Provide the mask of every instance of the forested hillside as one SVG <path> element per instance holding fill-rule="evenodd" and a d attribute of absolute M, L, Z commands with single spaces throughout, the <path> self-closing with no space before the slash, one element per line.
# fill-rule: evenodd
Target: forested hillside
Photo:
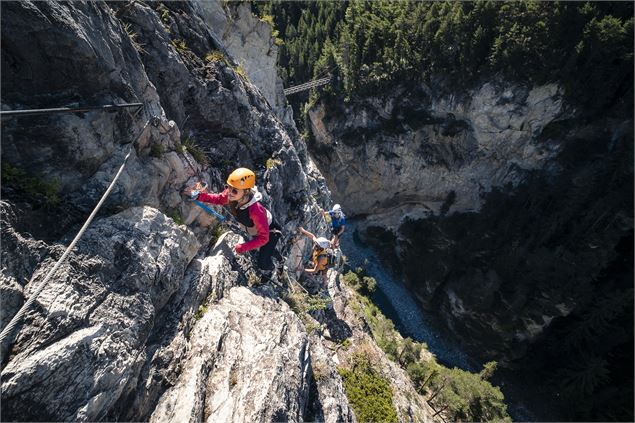
<path fill-rule="evenodd" d="M 633 29 L 633 4 L 628 2 L 502 2 L 488 1 L 466 2 L 389 2 L 385 1 L 325 2 L 293 2 L 272 1 L 254 3 L 256 12 L 274 24 L 281 41 L 279 63 L 285 86 L 303 82 L 329 71 L 339 77 L 339 83 L 324 91 L 348 97 L 376 92 L 406 81 L 419 82 L 445 76 L 447 84 L 469 87 L 485 75 L 500 74 L 508 78 L 536 83 L 559 81 L 566 87 L 567 96 L 587 108 L 589 113 L 611 105 L 626 91 L 632 91 Z"/>

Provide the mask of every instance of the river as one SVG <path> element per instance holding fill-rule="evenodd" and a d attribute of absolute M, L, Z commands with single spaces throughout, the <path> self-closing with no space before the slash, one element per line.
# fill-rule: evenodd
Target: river
<path fill-rule="evenodd" d="M 404 337 L 410 337 L 415 340 L 427 344 L 428 350 L 436 356 L 438 362 L 447 367 L 454 367 L 473 372 L 478 372 L 484 364 L 470 358 L 462 349 L 459 342 L 451 336 L 436 318 L 423 310 L 402 282 L 385 269 L 374 250 L 360 242 L 354 234 L 356 230 L 356 221 L 348 219 L 347 224 L 347 229 L 341 239 L 341 248 L 351 267 L 355 268 L 360 266 L 366 269 L 367 273 L 376 279 L 377 289 L 372 299 L 383 313 L 392 320 L 395 326 Z M 514 380 L 513 372 L 501 369 L 493 380 L 500 387 L 505 396 L 509 414 L 514 421 L 537 421 L 536 415 L 528 409 L 524 402 L 527 391 L 525 385 Z"/>

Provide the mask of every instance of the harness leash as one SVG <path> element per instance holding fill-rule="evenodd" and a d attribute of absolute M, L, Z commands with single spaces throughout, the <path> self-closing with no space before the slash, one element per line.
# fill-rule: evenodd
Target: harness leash
<path fill-rule="evenodd" d="M 215 211 L 211 208 L 198 200 L 192 201 L 198 206 L 208 213 L 216 217 L 220 222 L 228 225 L 231 230 L 244 236 L 244 232 L 240 226 L 236 223 L 232 221 L 228 221 L 226 217 Z M 199 192 L 193 190 L 193 194 L 196 193 L 196 194 L 191 197 L 195 199 Z"/>
<path fill-rule="evenodd" d="M 213 215 L 219 219 L 219 221 L 224 222 L 226 221 L 225 217 L 215 211 L 201 202 L 197 200 L 194 200 L 194 203 L 201 208 L 207 212 Z"/>

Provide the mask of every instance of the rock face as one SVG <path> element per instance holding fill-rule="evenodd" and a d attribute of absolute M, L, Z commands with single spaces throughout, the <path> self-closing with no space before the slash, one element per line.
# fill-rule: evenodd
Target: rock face
<path fill-rule="evenodd" d="M 4 9 L 2 35 L 6 42 L 2 55 L 3 73 L 3 108 L 14 109 L 54 107 L 73 105 L 95 105 L 144 101 L 149 113 L 161 115 L 156 90 L 148 80 L 138 55 L 120 24 L 103 5 L 87 3 L 72 6 L 68 4 L 41 4 L 24 2 L 9 4 Z M 127 146 L 140 131 L 143 124 L 141 119 L 134 121 L 130 113 L 90 113 L 83 116 L 73 115 L 16 119 L 9 121 L 2 137 L 3 158 L 6 162 L 46 179 L 58 178 L 61 191 L 83 191 L 79 198 L 94 203 L 98 191 L 103 192 L 107 183 L 99 173 L 118 166 L 127 150 Z M 155 167 L 151 160 L 141 160 L 136 151 L 129 167 L 154 177 L 143 180 L 132 177 L 128 170 L 122 177 L 122 185 L 114 193 L 110 204 L 120 203 L 122 199 L 142 195 L 145 203 L 158 205 L 157 193 L 167 176 L 161 166 Z M 149 130 L 137 145 L 140 151 L 152 140 L 166 145 L 169 138 L 159 139 L 158 131 Z M 79 79 L 78 74 L 91 76 Z M 37 143 L 26 140 L 42 140 Z"/>
<path fill-rule="evenodd" d="M 300 224 L 316 232 L 326 230 L 317 206 L 330 204 L 330 193 L 293 127 L 288 133 L 276 115 L 270 96 L 280 91 L 274 78 L 257 79 L 255 69 L 260 63 L 269 66 L 275 54 L 268 28 L 241 5 L 232 7 L 231 16 L 220 3 L 48 3 L 24 1 L 3 5 L 2 110 L 141 101 L 146 106 L 141 112 L 92 112 L 3 121 L 2 229 L 1 324 L 4 328 L 59 258 L 120 167 L 126 153 L 132 152 L 121 177 L 96 219 L 15 330 L 2 341 L 2 420 L 85 421 L 356 421 L 336 369 L 338 359 L 326 352 L 326 341 L 312 333 L 280 297 L 289 287 L 276 285 L 252 286 L 259 279 L 253 254 L 236 255 L 232 248 L 244 239 L 217 226 L 218 221 L 181 197 L 182 187 L 203 178 L 213 191 L 221 188 L 229 171 L 241 165 L 254 169 L 265 204 L 284 228 L 280 248 L 291 268 L 301 260 L 295 230 Z M 172 131 L 146 124 L 151 116 L 177 121 Z M 241 60 L 265 94 L 233 66 Z M 213 50 L 225 51 L 227 60 L 205 60 Z M 254 54 L 261 44 L 273 49 L 265 58 Z M 209 23 L 224 22 L 222 38 Z"/>
<path fill-rule="evenodd" d="M 318 165 L 327 178 L 335 199 L 343 204 L 349 214 L 379 216 L 383 224 L 393 228 L 397 226 L 402 216 L 421 217 L 431 213 L 480 210 L 484 193 L 509 183 L 516 185 L 532 170 L 542 168 L 558 150 L 558 144 L 539 143 L 535 140 L 544 127 L 563 115 L 561 93 L 555 84 L 530 89 L 502 83 L 486 83 L 478 89 L 460 96 L 434 92 L 424 85 L 406 93 L 404 88 L 387 97 L 367 99 L 326 112 L 323 103 L 311 110 L 309 115 L 315 142 L 311 147 Z"/>
<path fill-rule="evenodd" d="M 351 332 L 347 338 L 352 346 L 349 350 L 342 348 L 336 348 L 336 354 L 338 361 L 344 363 L 348 361 L 353 353 L 362 350 L 365 355 L 372 360 L 376 360 L 377 367 L 381 369 L 382 376 L 390 381 L 393 392 L 393 403 L 400 421 L 419 422 L 428 422 L 435 421 L 432 417 L 435 413 L 423 397 L 416 392 L 406 372 L 386 356 L 373 340 L 371 332 L 366 322 L 352 306 L 352 293 L 342 282 L 340 276 L 333 272 L 329 272 L 328 287 L 329 294 L 333 301 L 333 316 L 327 326 L 333 339 L 338 341 L 341 331 L 334 330 L 334 323 L 338 322 Z"/>
<path fill-rule="evenodd" d="M 243 3 L 225 3 L 216 1 L 196 1 L 194 7 L 199 8 L 199 12 L 217 39 L 221 40 L 227 51 L 246 72 L 250 80 L 256 85 L 267 100 L 281 121 L 290 126 L 294 126 L 292 110 L 284 97 L 282 80 L 277 73 L 277 60 L 278 48 L 272 37 L 272 27 L 252 14 L 249 4 Z"/>
<path fill-rule="evenodd" d="M 115 210 L 137 205 L 150 205 L 167 210 L 177 210 L 184 217 L 189 216 L 190 206 L 184 206 L 178 193 L 190 176 L 201 177 L 220 188 L 222 178 L 238 164 L 252 167 L 262 178 L 268 158 L 285 165 L 285 173 L 301 174 L 296 185 L 266 193 L 275 197 L 288 196 L 292 202 L 307 201 L 301 191 L 306 181 L 301 163 L 281 122 L 269 112 L 270 106 L 254 85 L 240 77 L 230 65 L 223 62 L 205 62 L 205 55 L 218 48 L 196 5 L 188 3 L 166 3 L 155 10 L 140 3 L 114 10 L 104 4 L 44 4 L 24 2 L 12 4 L 5 9 L 3 64 L 4 109 L 15 109 L 66 105 L 73 102 L 90 105 L 142 101 L 146 107 L 140 118 L 134 118 L 127 112 L 113 113 L 91 112 L 81 116 L 67 115 L 14 119 L 3 130 L 3 160 L 45 180 L 57 179 L 66 200 L 65 209 L 78 209 L 85 214 L 105 189 L 129 148 L 151 114 L 166 117 L 177 122 L 175 130 L 165 134 L 150 125 L 135 144 L 135 150 L 117 186 L 106 204 Z M 193 143 L 208 156 L 211 167 L 205 170 L 197 164 L 193 170 L 180 152 L 180 143 Z M 63 49 L 46 47 L 51 40 L 45 31 L 32 32 L 30 28 L 37 28 L 52 24 L 68 46 Z M 97 80 L 90 85 L 80 76 L 90 75 Z M 27 143 L 27 139 L 43 139 L 43 143 Z M 34 36 L 38 48 L 26 48 L 27 43 L 34 43 Z M 27 80 L 23 70 L 27 65 L 31 73 Z M 42 63 L 60 64 L 43 68 Z M 50 81 L 52 85 L 41 85 L 42 80 Z M 55 87 L 66 83 L 64 91 Z M 276 212 L 287 214 L 283 207 Z"/>
<path fill-rule="evenodd" d="M 308 400 L 310 359 L 307 334 L 298 318 L 285 303 L 262 297 L 244 287 L 230 289 L 229 294 L 199 320 L 190 335 L 190 350 L 182 363 L 183 369 L 176 384 L 163 395 L 151 418 L 150 422 L 217 421 L 301 421 Z"/>
<path fill-rule="evenodd" d="M 101 420 L 114 404 L 129 379 L 134 378 L 143 362 L 139 358 L 158 313 L 177 289 L 186 267 L 200 246 L 193 234 L 181 230 L 163 214 L 152 208 L 133 208 L 114 216 L 100 220 L 87 230 L 68 262 L 61 267 L 56 276 L 38 297 L 38 303 L 24 319 L 22 328 L 11 348 L 11 355 L 2 375 L 3 419 L 25 419 Z M 36 269 L 33 282 L 25 286 L 25 296 L 43 279 L 61 249 L 53 246 L 49 257 Z M 49 388 L 66 386 L 63 392 Z"/>

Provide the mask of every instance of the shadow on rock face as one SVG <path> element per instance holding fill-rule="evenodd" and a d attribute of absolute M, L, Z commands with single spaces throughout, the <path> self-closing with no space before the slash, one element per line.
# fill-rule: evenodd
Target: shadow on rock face
<path fill-rule="evenodd" d="M 333 309 L 329 308 L 330 309 L 325 310 L 326 324 L 328 330 L 330 334 L 330 337 L 333 342 L 340 343 L 349 338 L 353 335 L 352 329 L 350 327 L 345 321 L 338 318 L 337 315 Z"/>

